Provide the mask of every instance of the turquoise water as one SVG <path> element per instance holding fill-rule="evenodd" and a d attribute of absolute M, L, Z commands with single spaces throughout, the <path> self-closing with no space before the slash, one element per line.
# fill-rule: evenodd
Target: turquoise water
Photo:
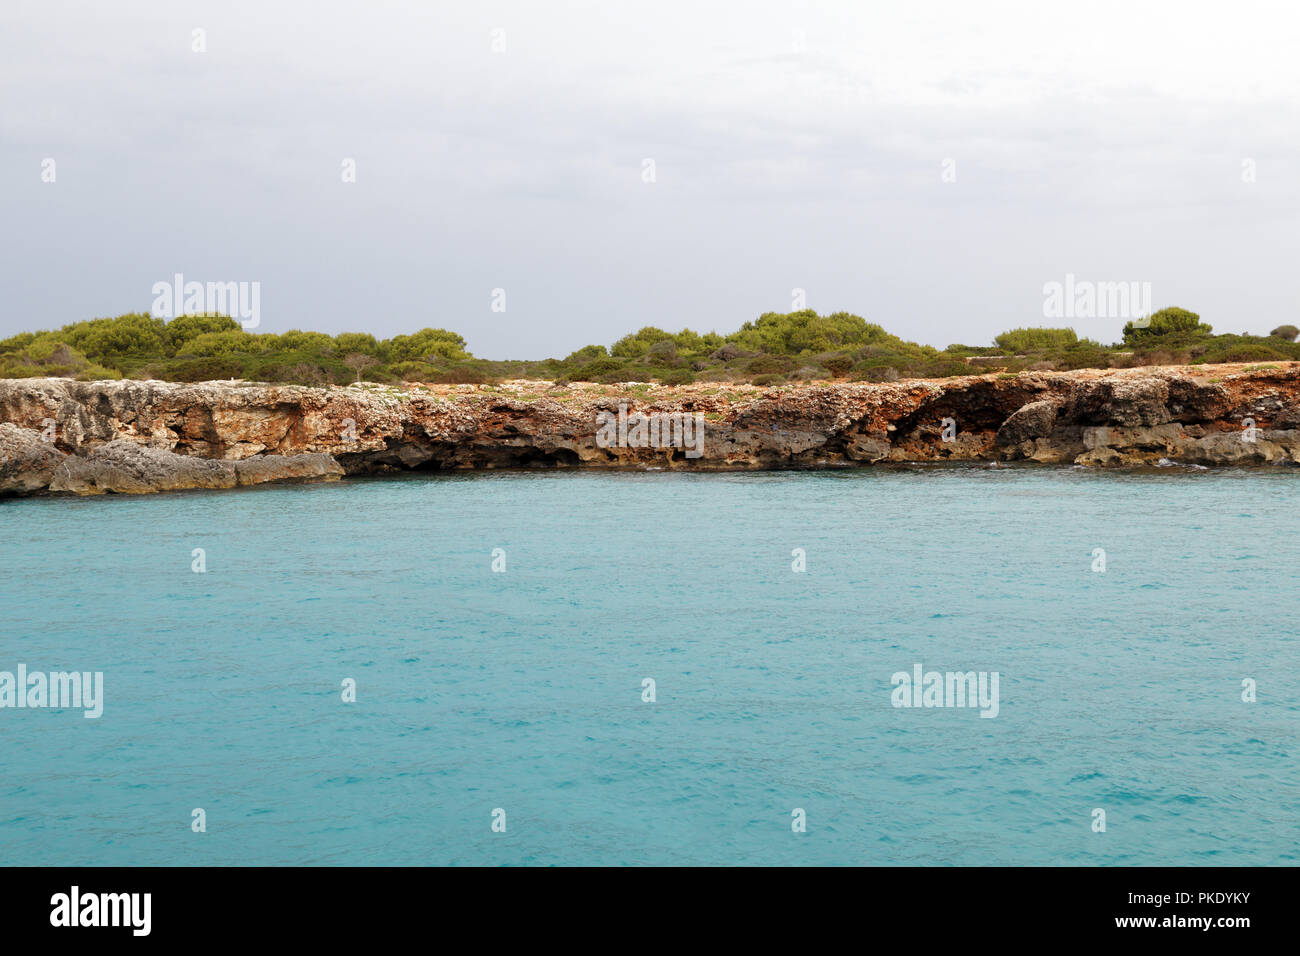
<path fill-rule="evenodd" d="M 103 671 L 106 701 L 98 721 L 71 710 L 0 710 L 0 862 L 7 864 L 1294 864 L 1300 853 L 1300 683 L 1297 673 L 1297 487 L 1294 475 L 1267 472 L 1091 473 L 1071 469 L 939 469 L 725 475 L 548 473 L 413 478 L 142 497 L 0 502 L 0 669 Z M 941 671 L 998 671 L 1001 710 L 893 708 L 890 676 L 918 664 Z M 1242 678 L 1258 681 L 1258 702 L 1242 702 Z M 206 810 L 207 833 L 191 832 L 193 808 Z M 791 832 L 792 809 L 805 809 L 807 833 Z M 207 573 L 191 571 L 193 548 L 205 549 Z M 792 572 L 792 548 L 805 549 L 807 572 Z M 343 679 L 356 680 L 357 702 L 341 701 Z M 1092 832 L 1093 808 L 1106 810 L 1106 833 Z M 642 702 L 642 679 L 655 679 L 657 701 Z M 506 832 L 491 830 L 493 809 L 506 810 Z M 505 549 L 505 573 L 492 572 L 493 548 Z M 1095 548 L 1106 550 L 1106 572 L 1093 572 Z"/>

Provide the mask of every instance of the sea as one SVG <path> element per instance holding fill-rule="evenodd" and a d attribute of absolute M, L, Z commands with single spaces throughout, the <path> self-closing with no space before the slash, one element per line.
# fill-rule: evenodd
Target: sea
<path fill-rule="evenodd" d="M 1300 605 L 1300 487 L 1290 471 L 1162 469 L 1131 473 L 1048 467 L 918 466 L 811 472 L 717 473 L 556 471 L 442 474 L 144 496 L 10 499 L 0 502 L 0 671 L 99 673 L 102 709 L 0 706 L 0 865 L 1097 865 L 1294 865 L 1300 857 Z M 996 700 L 957 694 L 977 677 Z"/>

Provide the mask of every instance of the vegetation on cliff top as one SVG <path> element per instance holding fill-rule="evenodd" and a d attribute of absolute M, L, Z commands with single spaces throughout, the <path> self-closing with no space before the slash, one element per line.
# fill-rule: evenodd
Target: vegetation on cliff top
<path fill-rule="evenodd" d="M 601 382 L 653 381 L 681 385 L 696 381 L 751 382 L 762 385 L 804 380 L 888 381 L 906 377 L 940 377 L 987 372 L 1120 367 L 1143 365 L 1300 360 L 1299 332 L 1293 325 L 1281 325 L 1268 336 L 1217 335 L 1193 313 L 1177 307 L 1156 311 L 1146 325 L 1127 324 L 1121 344 L 1105 345 L 1079 336 L 1070 328 L 1018 328 L 1000 334 L 990 346 L 949 345 L 945 350 L 906 341 L 849 312 L 820 315 L 810 310 L 765 314 L 727 335 L 645 327 L 610 344 L 586 346 L 565 357 L 533 361 L 493 361 L 472 357 L 462 336 L 448 330 L 429 328 L 383 340 L 362 331 L 337 334 L 292 330 L 276 334 L 245 331 L 232 317 L 188 314 L 168 321 L 142 313 L 77 322 L 54 331 L 22 333 L 0 341 L 0 377 L 149 378 L 176 381 L 235 379 L 302 384 L 341 384 L 361 379 L 384 382 L 482 383 L 514 378 Z"/>

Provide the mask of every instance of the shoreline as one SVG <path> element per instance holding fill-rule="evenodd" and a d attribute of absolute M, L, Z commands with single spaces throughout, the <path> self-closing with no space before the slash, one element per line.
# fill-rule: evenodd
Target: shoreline
<path fill-rule="evenodd" d="M 246 485 L 215 487 L 167 487 L 138 492 L 110 490 L 88 494 L 44 489 L 24 494 L 0 494 L 0 505 L 22 501 L 54 501 L 148 497 L 191 494 L 200 490 L 210 493 L 241 493 L 268 488 L 321 487 L 437 480 L 473 481 L 494 478 L 646 477 L 697 478 L 776 475 L 791 476 L 814 474 L 859 475 L 882 474 L 926 474 L 988 472 L 1018 474 L 1145 477 L 1158 480 L 1169 477 L 1203 475 L 1274 476 L 1287 475 L 1300 464 L 1295 462 L 1209 466 L 1173 461 L 1163 465 L 1147 464 L 1097 467 L 1071 464 L 1050 464 L 1028 461 L 997 463 L 969 461 L 891 461 L 871 464 L 841 463 L 815 467 L 787 466 L 758 469 L 713 468 L 668 470 L 657 466 L 602 467 L 597 469 L 576 467 L 463 469 L 453 471 L 415 470 L 343 475 L 336 478 L 287 478 Z"/>
<path fill-rule="evenodd" d="M 876 383 L 835 381 L 773 387 L 726 383 L 601 385 L 523 380 L 494 385 L 362 385 L 318 387 L 231 382 L 179 383 L 128 380 L 0 379 L 0 495 L 136 493 L 417 472 L 580 470 L 723 472 L 828 469 L 938 463 L 1028 464 L 1184 471 L 1192 467 L 1300 465 L 1300 362 L 994 374 Z M 616 414 L 623 423 L 615 441 L 599 432 Z M 656 424 L 639 434 L 638 419 Z"/>

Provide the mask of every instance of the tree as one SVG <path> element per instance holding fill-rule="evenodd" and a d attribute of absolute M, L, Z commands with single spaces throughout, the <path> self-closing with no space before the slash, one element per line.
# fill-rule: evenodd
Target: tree
<path fill-rule="evenodd" d="M 335 342 L 329 335 L 324 333 L 292 329 L 280 334 L 279 343 L 285 351 L 300 351 L 324 356 L 333 353 Z"/>
<path fill-rule="evenodd" d="M 166 326 L 166 339 L 170 352 L 174 354 L 181 349 L 190 341 L 202 334 L 232 331 L 238 331 L 242 328 L 237 321 L 228 316 L 212 314 L 185 314 L 172 319 Z"/>
<path fill-rule="evenodd" d="M 629 334 L 616 341 L 610 349 L 610 356 L 617 358 L 637 358 L 646 354 L 653 345 L 661 341 L 673 341 L 676 337 L 671 333 L 659 328 L 651 326 L 646 326 L 634 333 Z"/>
<path fill-rule="evenodd" d="M 609 358 L 609 353 L 605 346 L 592 344 L 577 350 L 564 359 L 564 364 L 575 365 L 581 365 L 602 358 Z"/>
<path fill-rule="evenodd" d="M 368 333 L 344 332 L 335 336 L 334 340 L 335 350 L 338 355 L 347 355 L 358 352 L 372 355 L 376 354 L 380 345 L 373 335 Z"/>
<path fill-rule="evenodd" d="M 1200 336 L 1209 335 L 1212 331 L 1212 326 L 1200 322 L 1198 314 L 1178 307 L 1170 307 L 1159 310 L 1148 317 L 1145 324 L 1139 325 L 1131 320 L 1123 328 L 1123 341 L 1129 345 L 1152 344 L 1152 340 L 1165 336 Z"/>
<path fill-rule="evenodd" d="M 1286 324 L 1278 327 L 1270 332 L 1270 336 L 1281 338 L 1291 341 L 1295 341 L 1300 334 L 1300 329 L 1294 325 Z"/>
<path fill-rule="evenodd" d="M 435 357 L 456 360 L 470 358 L 469 353 L 465 349 L 465 341 L 460 335 L 443 329 L 424 328 L 410 335 L 400 335 L 384 342 L 381 347 L 386 345 L 392 361 L 427 360 Z"/>
<path fill-rule="evenodd" d="M 361 375 L 364 370 L 379 363 L 378 360 L 371 356 L 358 352 L 349 354 L 344 360 L 344 364 L 356 371 L 357 375 L 357 383 L 361 383 Z"/>
<path fill-rule="evenodd" d="M 166 322 L 162 319 L 143 313 L 131 313 L 112 318 L 101 318 L 65 325 L 61 331 L 61 339 L 93 359 L 111 359 L 120 357 L 156 354 L 162 351 L 165 343 Z"/>
<path fill-rule="evenodd" d="M 727 336 L 727 341 L 747 350 L 779 354 L 797 355 L 803 352 L 821 352 L 846 349 L 855 346 L 885 343 L 902 345 L 902 340 L 885 332 L 882 327 L 849 313 L 839 312 L 821 316 L 810 308 L 786 314 L 766 312 L 755 321 L 745 323 L 737 332 Z"/>

